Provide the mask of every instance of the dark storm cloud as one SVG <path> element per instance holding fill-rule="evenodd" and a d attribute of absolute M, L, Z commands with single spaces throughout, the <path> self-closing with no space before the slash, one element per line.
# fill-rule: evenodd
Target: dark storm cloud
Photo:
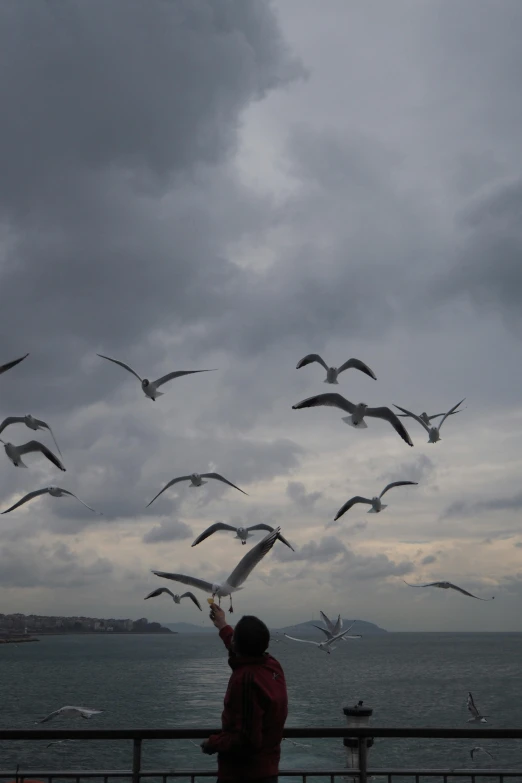
<path fill-rule="evenodd" d="M 144 543 L 156 543 L 177 540 L 181 540 L 193 537 L 193 533 L 191 528 L 183 522 L 179 520 L 162 520 L 159 525 L 152 528 L 144 535 L 142 539 Z"/>
<path fill-rule="evenodd" d="M 318 491 L 307 493 L 305 485 L 301 482 L 292 481 L 287 483 L 286 494 L 300 509 L 312 509 L 316 502 L 322 497 L 322 493 Z"/>
<path fill-rule="evenodd" d="M 0 584 L 5 587 L 33 588 L 38 587 L 77 587 L 91 584 L 110 575 L 113 569 L 112 563 L 104 558 L 96 557 L 87 563 L 85 557 L 80 557 L 64 544 L 59 542 L 52 545 L 32 545 L 26 541 L 4 546 L 0 552 Z"/>

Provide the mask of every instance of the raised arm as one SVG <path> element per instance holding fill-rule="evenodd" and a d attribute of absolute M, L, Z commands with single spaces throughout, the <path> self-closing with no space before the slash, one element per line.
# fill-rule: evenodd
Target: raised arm
<path fill-rule="evenodd" d="M 225 613 L 217 604 L 213 603 L 210 610 L 210 618 L 213 623 L 219 632 L 219 635 L 228 651 L 230 656 L 234 656 L 235 655 L 231 647 L 233 635 L 233 629 L 227 622 Z"/>

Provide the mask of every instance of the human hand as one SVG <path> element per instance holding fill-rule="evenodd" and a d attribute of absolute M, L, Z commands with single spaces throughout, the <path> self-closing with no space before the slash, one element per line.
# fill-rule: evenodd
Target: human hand
<path fill-rule="evenodd" d="M 207 755 L 211 755 L 216 752 L 210 748 L 209 745 L 209 740 L 204 740 L 201 744 L 200 746 L 203 753 Z"/>
<path fill-rule="evenodd" d="M 211 606 L 209 617 L 217 629 L 220 630 L 228 624 L 226 618 L 225 613 L 217 604 L 213 603 Z"/>

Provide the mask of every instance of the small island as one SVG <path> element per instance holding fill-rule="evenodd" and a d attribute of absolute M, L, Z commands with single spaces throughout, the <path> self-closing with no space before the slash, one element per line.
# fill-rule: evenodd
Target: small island
<path fill-rule="evenodd" d="M 146 617 L 137 620 L 127 619 L 105 619 L 77 616 L 70 617 L 54 616 L 26 615 L 17 613 L 15 614 L 0 614 L 0 643 L 17 643 L 39 640 L 33 635 L 80 634 L 170 634 L 175 632 L 157 622 L 149 622 Z"/>

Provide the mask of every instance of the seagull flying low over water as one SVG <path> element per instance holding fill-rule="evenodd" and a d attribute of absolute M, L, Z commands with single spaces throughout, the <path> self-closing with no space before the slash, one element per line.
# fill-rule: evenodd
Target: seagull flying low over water
<path fill-rule="evenodd" d="M 467 701 L 467 707 L 472 717 L 467 721 L 474 723 L 486 723 L 486 716 L 482 715 L 476 706 L 471 692 L 468 692 Z"/>
<path fill-rule="evenodd" d="M 47 493 L 53 497 L 72 496 L 87 508 L 97 514 L 102 516 L 101 512 L 96 511 L 81 500 L 73 493 L 65 489 L 54 486 L 50 486 L 45 488 L 28 493 L 17 502 L 9 508 L 1 513 L 4 514 L 8 513 L 34 498 Z"/>
<path fill-rule="evenodd" d="M 219 474 L 212 472 L 201 474 L 195 473 L 188 475 L 177 477 L 168 482 L 163 488 L 147 505 L 148 508 L 162 493 L 175 484 L 184 481 L 190 481 L 190 488 L 201 486 L 209 482 L 202 480 L 205 479 L 213 479 L 218 480 L 236 489 L 246 495 L 248 494 Z"/>
<path fill-rule="evenodd" d="M 2 374 L 14 367 L 24 360 L 29 354 L 30 353 L 26 353 L 25 355 L 15 360 L 9 362 L 1 366 L 0 367 L 0 374 Z"/>
<path fill-rule="evenodd" d="M 432 415 L 428 415 L 426 412 L 422 412 L 419 417 L 425 424 L 430 425 L 431 421 L 437 418 L 443 417 L 449 415 L 453 415 L 457 413 L 462 412 L 463 408 L 459 410 L 453 410 L 449 413 L 441 413 Z M 403 413 L 399 414 L 396 414 L 400 417 L 412 417 L 412 414 L 408 413 Z"/>
<path fill-rule="evenodd" d="M 147 397 L 154 401 L 165 393 L 158 391 L 158 388 L 162 385 L 173 379 L 190 374 L 211 371 L 215 371 L 215 369 L 206 370 L 175 371 L 161 377 L 155 381 L 151 381 L 146 378 L 142 379 L 131 367 L 123 362 L 101 354 L 96 354 L 101 358 L 103 358 L 117 364 L 130 372 L 140 381 L 143 391 Z"/>
<path fill-rule="evenodd" d="M 310 640 L 301 639 L 284 634 L 287 638 L 295 641 L 312 644 L 318 647 L 318 649 L 322 650 L 330 654 L 335 647 L 333 647 L 333 643 L 341 639 L 346 635 L 348 631 L 346 630 L 334 636 L 332 636 L 324 642 L 317 642 Z M 354 639 L 357 638 L 361 638 L 359 634 L 354 636 L 347 636 L 346 639 L 350 638 Z"/>
<path fill-rule="evenodd" d="M 158 596 L 164 593 L 169 594 L 172 598 L 176 604 L 180 604 L 182 598 L 188 597 L 193 601 L 198 608 L 202 611 L 202 608 L 198 600 L 192 592 L 188 591 L 180 595 L 172 593 L 171 589 L 164 587 L 160 587 L 153 591 L 143 599 L 146 600 Z"/>
<path fill-rule="evenodd" d="M 261 530 L 272 532 L 274 528 L 265 523 L 261 523 L 247 527 L 237 527 L 221 522 L 216 522 L 200 534 L 191 545 L 193 547 L 197 545 L 214 533 L 223 530 L 236 532 L 235 538 L 240 539 L 242 544 L 245 545 L 250 535 L 250 531 Z M 278 539 L 293 551 L 295 551 L 286 539 L 279 533 Z"/>
<path fill-rule="evenodd" d="M 327 639 L 331 639 L 339 634 L 343 625 L 343 621 L 339 615 L 336 623 L 334 626 L 329 620 L 329 626 L 325 628 L 315 625 L 313 626 L 326 635 Z M 363 637 L 360 635 L 355 635 L 349 636 L 343 635 L 340 641 L 348 641 L 348 639 L 361 638 Z M 351 629 L 356 621 L 353 621 L 347 629 L 345 629 L 344 634 L 348 634 Z M 322 617 L 326 617 L 322 612 L 321 613 Z M 337 627 L 340 622 L 339 629 Z"/>
<path fill-rule="evenodd" d="M 387 485 L 378 497 L 377 496 L 370 499 L 359 496 L 353 497 L 349 500 L 340 508 L 335 517 L 334 521 L 339 519 L 342 516 L 357 503 L 364 503 L 372 506 L 367 513 L 378 513 L 388 506 L 381 503 L 381 499 L 387 491 L 394 487 L 406 485 L 417 485 L 419 482 L 407 481 L 397 481 Z"/>
<path fill-rule="evenodd" d="M 65 706 L 51 713 L 36 723 L 43 723 L 51 720 L 58 716 L 77 717 L 81 717 L 85 719 L 91 719 L 94 715 L 99 714 L 104 711 L 72 706 Z"/>
<path fill-rule="evenodd" d="M 466 398 L 463 398 L 460 402 L 448 411 L 443 417 L 438 427 L 432 426 L 421 417 L 395 404 L 393 405 L 400 410 L 406 415 L 413 418 L 421 424 L 427 432 L 429 436 L 428 443 L 435 443 L 441 440 L 440 434 L 440 430 L 446 418 L 456 412 L 459 407 Z"/>
<path fill-rule="evenodd" d="M 295 369 L 299 369 L 311 363 L 316 362 L 322 365 L 327 373 L 324 383 L 334 384 L 338 384 L 338 377 L 340 373 L 350 368 L 354 368 L 359 370 L 376 380 L 376 376 L 372 370 L 363 362 L 355 358 L 352 358 L 348 360 L 338 368 L 334 367 L 328 367 L 320 355 L 312 353 L 306 356 L 298 362 Z"/>
<path fill-rule="evenodd" d="M 493 759 L 495 758 L 488 750 L 480 746 L 476 746 L 470 750 L 470 754 L 472 761 L 474 758 L 474 754 L 478 752 L 482 752 L 485 753 Z"/>
<path fill-rule="evenodd" d="M 356 428 L 362 429 L 368 426 L 364 420 L 365 417 L 372 417 L 386 420 L 390 423 L 401 437 L 408 445 L 413 446 L 411 439 L 406 429 L 395 413 L 388 407 L 369 408 L 365 403 L 354 404 L 338 393 L 326 393 L 308 398 L 292 406 L 292 409 L 299 409 L 311 407 L 323 406 L 336 407 L 350 414 L 350 415 L 341 419 L 346 423 Z"/>
<path fill-rule="evenodd" d="M 15 423 L 24 423 L 29 428 L 33 430 L 47 429 L 48 430 L 59 453 L 61 456 L 61 452 L 55 438 L 51 428 L 45 421 L 34 418 L 32 415 L 28 414 L 27 415 L 18 417 L 12 416 L 5 419 L 0 425 L 0 435 L 6 427 Z"/>
<path fill-rule="evenodd" d="M 256 566 L 272 548 L 280 532 L 279 526 L 259 542 L 247 552 L 236 567 L 223 583 L 212 583 L 195 577 L 179 574 L 160 571 L 151 571 L 157 576 L 179 582 L 202 590 L 211 594 L 213 599 L 217 594 L 220 603 L 220 598 L 230 596 L 230 606 L 229 611 L 233 613 L 232 598 L 232 593 L 241 589 L 243 584 Z"/>
<path fill-rule="evenodd" d="M 485 601 L 490 601 L 494 600 L 494 595 L 492 598 L 488 599 L 481 598 L 474 595 L 460 587 L 447 581 L 441 581 L 419 585 L 415 585 L 407 582 L 403 579 L 402 581 L 407 585 L 413 587 L 428 587 L 432 586 L 443 589 L 452 589 L 457 591 L 467 596 L 472 597 L 478 600 Z"/>
<path fill-rule="evenodd" d="M 36 452 L 40 452 L 57 467 L 62 471 L 66 470 L 60 460 L 54 455 L 52 451 L 39 441 L 33 440 L 19 446 L 16 446 L 8 442 L 7 443 L 0 438 L 0 442 L 4 444 L 5 451 L 8 457 L 15 466 L 20 467 L 27 468 L 21 458 L 25 454 Z"/>
<path fill-rule="evenodd" d="M 338 634 L 341 630 L 343 626 L 343 620 L 339 613 L 337 620 L 334 624 L 324 612 L 320 610 L 320 614 L 322 619 L 331 635 L 334 636 Z"/>

